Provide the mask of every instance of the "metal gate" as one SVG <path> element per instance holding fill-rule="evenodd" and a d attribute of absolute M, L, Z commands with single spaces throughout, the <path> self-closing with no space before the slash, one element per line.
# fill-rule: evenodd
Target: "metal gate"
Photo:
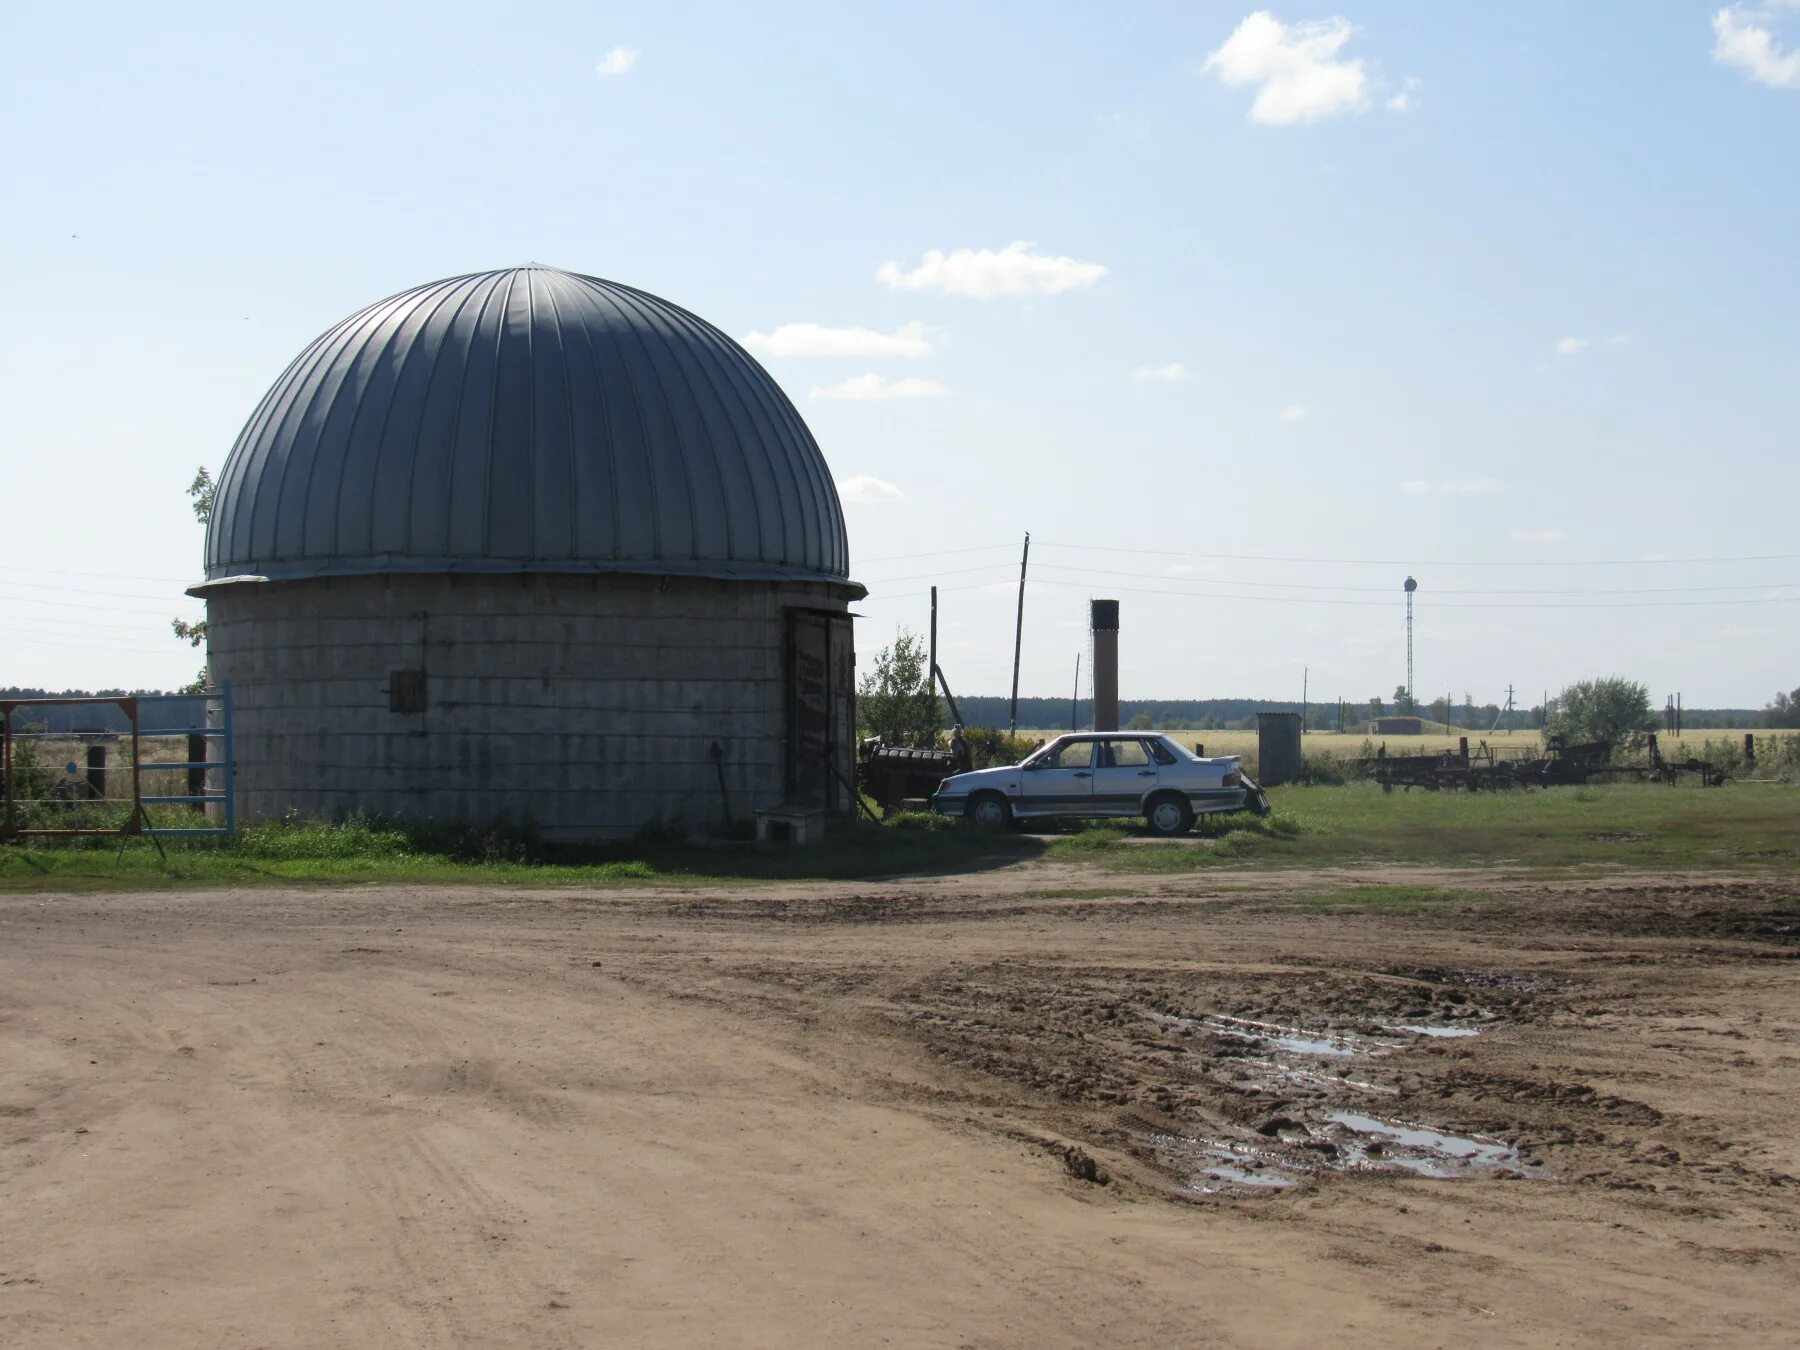
<path fill-rule="evenodd" d="M 226 685 L 207 693 L 0 700 L 0 838 L 89 835 L 162 836 L 228 835 L 235 831 L 234 756 L 231 689 Z M 107 749 L 117 747 L 117 766 L 108 763 Z M 86 768 L 72 756 L 82 751 Z"/>

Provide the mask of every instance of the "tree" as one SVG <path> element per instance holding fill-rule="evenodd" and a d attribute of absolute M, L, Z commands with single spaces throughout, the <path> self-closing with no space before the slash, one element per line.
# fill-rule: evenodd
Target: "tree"
<path fill-rule="evenodd" d="M 1433 719 L 1448 728 L 1451 711 L 1453 707 L 1453 697 L 1447 693 L 1434 700 L 1432 707 Z"/>
<path fill-rule="evenodd" d="M 201 465 L 186 490 L 192 510 L 198 522 L 204 526 L 209 525 L 216 494 L 216 486 L 209 471 Z M 175 637 L 198 649 L 207 639 L 207 622 L 203 620 L 191 623 L 180 618 L 172 619 L 172 630 Z M 208 687 L 209 679 L 207 667 L 203 665 L 194 680 L 176 692 L 187 693 L 203 692 Z"/>
<path fill-rule="evenodd" d="M 943 722 L 938 698 L 932 687 L 927 648 L 919 636 L 900 628 L 893 645 L 877 653 L 872 670 L 859 682 L 857 716 L 860 735 L 879 737 L 885 744 L 925 748 L 935 743 Z"/>
<path fill-rule="evenodd" d="M 1771 728 L 1800 728 L 1800 687 L 1789 693 L 1777 691 L 1772 701 L 1759 716 L 1758 721 L 1760 725 Z"/>
<path fill-rule="evenodd" d="M 203 525 L 209 524 L 216 494 L 216 486 L 209 471 L 203 466 L 197 469 L 196 474 L 187 490 L 195 517 Z"/>
<path fill-rule="evenodd" d="M 1384 715 L 1385 705 L 1382 699 L 1378 697 L 1372 697 L 1369 701 L 1369 713 L 1372 720 L 1379 719 Z"/>
<path fill-rule="evenodd" d="M 1573 743 L 1605 741 L 1618 745 L 1628 744 L 1657 727 L 1647 688 L 1643 684 L 1620 677 L 1604 677 L 1568 685 L 1551 701 L 1545 728 L 1546 734 L 1563 736 Z"/>
<path fill-rule="evenodd" d="M 1143 731 L 1151 729 L 1152 721 L 1149 712 L 1139 712 L 1128 720 L 1127 729 L 1135 731 Z"/>
<path fill-rule="evenodd" d="M 1410 691 L 1403 685 L 1397 685 L 1393 697 L 1394 708 L 1396 716 L 1411 716 L 1416 714 L 1416 704 Z"/>

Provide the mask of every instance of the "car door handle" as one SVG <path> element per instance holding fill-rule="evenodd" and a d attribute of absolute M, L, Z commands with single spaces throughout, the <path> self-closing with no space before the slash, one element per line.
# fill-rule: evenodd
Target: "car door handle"
<path fill-rule="evenodd" d="M 1073 777 L 1078 778 L 1087 778 L 1091 777 L 1091 773 L 1084 771 L 1079 771 L 1073 774 Z"/>
<path fill-rule="evenodd" d="M 1155 777 L 1156 775 L 1154 771 L 1146 770 L 1138 771 L 1138 777 Z"/>

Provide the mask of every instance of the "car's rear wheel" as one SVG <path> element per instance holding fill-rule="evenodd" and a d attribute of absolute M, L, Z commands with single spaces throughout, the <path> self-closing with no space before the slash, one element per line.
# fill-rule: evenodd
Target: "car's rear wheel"
<path fill-rule="evenodd" d="M 1146 821 L 1152 834 L 1164 837 L 1173 837 L 1186 833 L 1193 824 L 1194 814 L 1190 804 L 1180 796 L 1169 792 L 1153 797 L 1146 807 Z"/>
<path fill-rule="evenodd" d="M 970 800 L 965 809 L 965 819 L 977 828 L 988 830 L 998 830 L 1006 827 L 1011 821 L 1010 806 L 1004 797 L 997 793 L 987 792 L 978 794 Z"/>

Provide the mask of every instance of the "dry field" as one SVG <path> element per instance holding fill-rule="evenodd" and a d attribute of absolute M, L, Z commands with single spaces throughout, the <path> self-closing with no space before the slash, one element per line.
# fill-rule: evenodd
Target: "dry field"
<path fill-rule="evenodd" d="M 984 874 L 878 882 L 608 891 L 398 887 L 0 896 L 0 1343 L 18 1347 L 497 1345 L 1349 1346 L 1792 1345 L 1800 1338 L 1800 885 L 1787 876 L 1630 876 L 1560 881 L 1491 869 L 1118 876 L 1042 859 Z"/>
<path fill-rule="evenodd" d="M 1352 759 L 1363 753 L 1364 746 L 1386 744 L 1390 754 L 1434 754 L 1458 748 L 1460 735 L 1369 736 L 1359 731 L 1346 733 L 1308 732 L 1304 739 L 1304 751 Z M 1167 733 L 1188 747 L 1200 741 L 1209 755 L 1254 755 L 1258 743 L 1255 730 L 1190 730 Z M 1668 759 L 1685 759 L 1696 753 L 1706 741 L 1726 741 L 1741 747 L 1745 730 L 1688 731 L 1677 737 L 1659 735 L 1659 743 Z M 1542 751 L 1542 735 L 1535 730 L 1487 735 L 1476 731 L 1467 735 L 1472 748 L 1484 741 L 1504 756 L 1533 755 Z M 1019 735 L 1033 739 L 1053 739 L 1067 730 L 1021 729 Z M 1765 736 L 1794 734 L 1753 730 L 1760 740 Z"/>

